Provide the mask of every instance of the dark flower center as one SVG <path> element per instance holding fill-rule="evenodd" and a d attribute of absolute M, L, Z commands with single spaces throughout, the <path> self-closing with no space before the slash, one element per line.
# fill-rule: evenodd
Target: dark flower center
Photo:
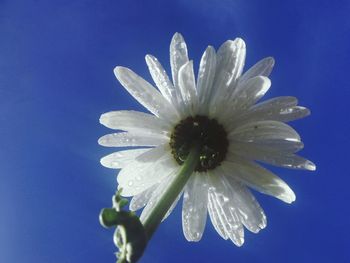
<path fill-rule="evenodd" d="M 210 119 L 205 116 L 200 116 L 198 115 L 194 117 L 189 117 L 179 122 L 175 127 L 171 135 L 170 144 L 173 156 L 180 165 L 182 165 L 186 159 L 192 146 L 197 143 L 200 147 L 200 155 L 198 164 L 195 169 L 195 171 L 202 172 L 216 168 L 225 158 L 227 152 L 228 146 L 227 134 L 222 125 L 221 125 L 214 119 Z"/>

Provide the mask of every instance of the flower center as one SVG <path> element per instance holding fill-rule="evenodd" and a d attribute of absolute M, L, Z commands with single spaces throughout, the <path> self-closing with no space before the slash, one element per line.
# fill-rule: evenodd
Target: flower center
<path fill-rule="evenodd" d="M 195 169 L 195 171 L 202 172 L 216 168 L 225 158 L 227 152 L 228 146 L 227 134 L 222 125 L 221 125 L 214 119 L 210 119 L 205 116 L 200 116 L 198 115 L 194 117 L 189 117 L 181 121 L 176 125 L 172 134 L 171 135 L 170 144 L 173 155 L 178 164 L 182 165 L 186 159 L 192 147 L 196 144 L 198 144 L 200 148 L 200 155 L 198 164 Z"/>

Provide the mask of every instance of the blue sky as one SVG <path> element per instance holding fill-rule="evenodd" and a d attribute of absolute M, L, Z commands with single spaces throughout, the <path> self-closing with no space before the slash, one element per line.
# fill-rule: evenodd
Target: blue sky
<path fill-rule="evenodd" d="M 247 233 L 244 247 L 237 248 L 231 242 L 222 240 L 208 223 L 202 241 L 198 243 L 188 243 L 182 235 L 180 206 L 161 226 L 140 262 L 270 262 L 346 262 L 350 258 L 349 245 L 350 200 L 348 163 L 349 157 L 349 130 L 348 111 L 350 56 L 350 2 L 325 0 L 297 1 L 224 0 L 130 1 L 111 0 L 99 1 L 87 1 L 1 0 L 0 5 L 0 146 L 0 162 L 1 172 L 0 199 L 2 211 L 0 217 L 0 262 L 29 262 L 60 263 L 83 262 L 114 262 L 112 232 L 104 229 L 99 225 L 98 216 L 100 209 L 109 205 L 116 186 L 115 173 L 99 165 L 99 159 L 112 151 L 97 145 L 97 139 L 109 131 L 98 123 L 100 114 L 107 111 L 125 109 L 144 110 L 116 81 L 112 71 L 116 65 L 128 66 L 150 81 L 143 55 L 149 53 L 158 57 L 169 71 L 168 49 L 171 37 L 175 32 L 181 32 L 187 41 L 189 53 L 197 68 L 201 54 L 209 43 L 217 48 L 224 40 L 242 37 L 247 43 L 247 68 L 265 56 L 275 56 L 276 64 L 272 76 L 272 86 L 266 97 L 289 95 L 298 97 L 301 105 L 311 108 L 312 116 L 292 124 L 300 133 L 306 146 L 301 154 L 315 162 L 318 168 L 315 173 L 271 168 L 294 188 L 298 200 L 290 206 L 275 199 L 256 193 L 257 198 L 268 216 L 268 227 L 258 234 Z"/>

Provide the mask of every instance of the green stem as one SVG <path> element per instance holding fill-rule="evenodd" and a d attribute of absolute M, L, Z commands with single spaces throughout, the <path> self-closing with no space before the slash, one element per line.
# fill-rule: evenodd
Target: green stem
<path fill-rule="evenodd" d="M 182 166 L 180 171 L 169 185 L 164 193 L 156 205 L 153 209 L 151 213 L 145 221 L 143 225 L 146 233 L 147 239 L 150 240 L 153 234 L 156 230 L 159 225 L 167 212 L 171 206 L 183 189 L 194 170 L 198 163 L 200 150 L 198 146 L 194 146 L 191 150 L 186 160 Z"/>

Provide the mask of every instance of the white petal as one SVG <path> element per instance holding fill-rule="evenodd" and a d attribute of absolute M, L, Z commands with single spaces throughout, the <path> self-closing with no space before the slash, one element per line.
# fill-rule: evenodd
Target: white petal
<path fill-rule="evenodd" d="M 259 146 L 255 147 L 255 144 L 245 143 L 241 144 L 237 144 L 232 147 L 232 152 L 240 156 L 242 156 L 251 160 L 256 160 L 260 161 L 277 166 L 294 169 L 302 169 L 314 171 L 316 168 L 315 164 L 308 160 L 295 154 L 276 150 L 273 151 L 260 148 Z"/>
<path fill-rule="evenodd" d="M 177 197 L 173 203 L 170 207 L 162 220 L 163 221 L 170 215 L 176 206 L 180 199 L 183 194 L 183 191 L 181 191 L 179 195 Z"/>
<path fill-rule="evenodd" d="M 175 33 L 172 39 L 170 46 L 170 63 L 172 72 L 172 76 L 176 95 L 177 107 L 178 110 L 181 116 L 184 117 L 189 115 L 189 113 L 186 108 L 187 108 L 183 101 L 180 88 L 179 85 L 179 71 L 181 67 L 189 61 L 188 56 L 186 43 L 185 43 L 184 39 L 181 34 L 177 33 Z"/>
<path fill-rule="evenodd" d="M 171 176 L 166 176 L 168 177 L 163 178 L 163 180 L 159 183 L 157 187 L 153 192 L 151 197 L 147 203 L 141 214 L 140 219 L 142 223 L 145 223 L 148 217 L 151 213 L 153 209 L 156 205 L 159 200 L 160 196 L 165 192 L 172 179 Z"/>
<path fill-rule="evenodd" d="M 263 153 L 257 153 L 261 156 L 256 156 L 256 160 L 259 160 L 266 163 L 287 168 L 296 169 L 303 169 L 313 171 L 317 170 L 316 169 L 316 165 L 312 162 L 298 155 L 292 154 L 277 153 L 269 154 L 264 155 Z"/>
<path fill-rule="evenodd" d="M 254 104 L 267 92 L 271 85 L 271 81 L 266 77 L 261 76 L 257 76 L 257 77 L 252 78 L 247 81 L 243 84 L 238 86 L 236 90 L 233 94 L 233 96 L 231 102 L 231 106 L 235 108 L 235 110 L 241 111 L 246 109 L 253 105 Z"/>
<path fill-rule="evenodd" d="M 237 121 L 231 121 L 243 114 L 267 92 L 272 82 L 266 77 L 261 76 L 257 76 L 247 81 L 243 84 L 239 84 L 231 95 L 228 94 L 222 101 L 217 102 L 218 106 L 214 107 L 222 108 L 219 112 L 215 117 L 222 123 L 228 123 L 228 129 L 232 129 L 232 126 L 240 123 Z"/>
<path fill-rule="evenodd" d="M 157 160 L 165 154 L 171 153 L 170 152 L 170 147 L 169 143 L 167 143 L 159 145 L 155 148 L 153 148 L 149 151 L 136 157 L 135 160 L 141 163 L 149 163 L 157 161 Z"/>
<path fill-rule="evenodd" d="M 247 149 L 250 151 L 255 151 L 275 152 L 277 151 L 287 153 L 294 153 L 299 151 L 303 149 L 304 145 L 302 142 L 298 141 L 276 140 L 265 140 L 262 142 L 257 143 L 253 142 L 245 142 L 231 141 L 230 145 L 229 146 L 229 151 L 232 152 L 244 151 Z"/>
<path fill-rule="evenodd" d="M 153 193 L 151 198 L 143 210 L 140 217 L 141 222 L 144 223 L 147 219 L 160 199 L 166 191 L 174 178 L 174 176 L 178 171 L 178 170 L 169 175 L 165 177 L 164 177 L 156 189 Z M 168 212 L 163 219 L 164 220 L 169 214 Z M 178 202 L 178 197 L 176 202 L 176 199 L 174 203 Z M 180 195 L 178 196 L 181 196 L 181 192 Z M 173 204 L 172 207 L 174 207 Z"/>
<path fill-rule="evenodd" d="M 157 188 L 159 184 L 155 184 L 142 192 L 134 196 L 133 197 L 130 202 L 129 209 L 132 211 L 136 211 L 143 207 L 147 204 L 156 188 Z"/>
<path fill-rule="evenodd" d="M 172 105 L 149 83 L 135 73 L 131 70 L 127 68 L 118 66 L 114 70 L 115 75 L 119 81 L 129 93 L 145 107 L 156 116 L 161 117 L 166 120 L 176 122 L 178 118 L 176 111 Z"/>
<path fill-rule="evenodd" d="M 164 155 L 164 151 L 168 151 L 170 150 L 168 144 L 164 145 L 162 146 L 164 147 L 158 146 L 160 147 L 155 148 L 151 154 L 143 154 L 137 157 L 136 160 L 140 162 L 156 162 L 159 157 Z M 175 207 L 180 198 L 182 194 L 179 194 L 177 198 L 167 212 L 163 219 L 164 220 L 168 217 Z M 150 199 L 152 195 L 149 195 L 147 195 L 147 204 Z M 153 185 L 152 188 L 152 194 L 155 190 L 156 189 Z M 156 184 L 158 188 L 159 185 L 160 184 Z"/>
<path fill-rule="evenodd" d="M 235 82 L 242 72 L 245 60 L 246 51 L 246 47 L 244 41 L 237 37 L 234 41 L 230 40 L 226 41 L 222 45 L 218 50 L 217 55 L 217 63 L 215 80 L 214 85 L 217 89 L 226 89 L 234 82 Z"/>
<path fill-rule="evenodd" d="M 270 119 L 272 119 L 283 122 L 287 122 L 292 121 L 303 118 L 309 115 L 310 115 L 310 110 L 304 107 L 300 106 L 295 106 L 290 108 L 289 108 L 282 111 L 275 117 L 276 116 L 271 116 Z"/>
<path fill-rule="evenodd" d="M 215 75 L 216 67 L 216 57 L 215 50 L 212 46 L 208 46 L 203 55 L 201 59 L 198 74 L 197 83 L 197 87 L 198 95 L 200 102 L 200 114 L 208 114 L 208 103 L 212 95 L 213 89 L 213 84 Z"/>
<path fill-rule="evenodd" d="M 282 141 L 279 140 L 275 141 L 266 141 L 269 143 L 262 143 L 244 142 L 232 141 L 229 146 L 229 152 L 236 153 L 238 153 L 237 154 L 241 152 L 245 154 L 246 151 L 248 153 L 256 151 L 268 153 L 272 152 L 272 153 L 276 152 L 287 153 L 294 153 L 300 150 L 304 147 L 304 143 L 297 141 Z"/>
<path fill-rule="evenodd" d="M 253 106 L 250 110 L 252 112 L 266 112 L 282 110 L 295 106 L 299 103 L 296 97 L 288 96 L 280 96 L 282 97 L 277 97 L 267 100 L 266 100 L 254 105 Z"/>
<path fill-rule="evenodd" d="M 273 109 L 263 112 L 251 112 L 246 115 L 241 117 L 241 118 L 242 119 L 235 121 L 241 125 L 244 123 L 256 121 L 269 120 L 271 120 L 283 122 L 287 122 L 303 118 L 309 115 L 310 115 L 310 111 L 307 108 L 299 106 L 288 107 L 290 108 L 280 109 Z"/>
<path fill-rule="evenodd" d="M 229 176 L 222 176 L 222 180 L 229 185 L 228 189 L 231 189 L 232 198 L 233 200 L 232 205 L 237 209 L 240 216 L 241 221 L 247 229 L 254 233 L 258 233 L 262 229 L 266 227 L 267 220 L 264 212 L 254 197 L 247 188 L 234 178 Z"/>
<path fill-rule="evenodd" d="M 296 106 L 298 102 L 296 98 L 292 97 L 284 96 L 286 97 L 278 97 L 270 99 L 254 105 L 244 113 L 241 115 L 235 115 L 231 120 L 231 124 L 229 125 L 229 129 L 233 129 L 233 128 L 248 122 L 251 122 L 261 120 L 273 120 L 280 121 L 291 120 L 294 118 L 298 117 L 295 111 L 294 110 L 290 111 L 292 109 Z"/>
<path fill-rule="evenodd" d="M 138 156 L 145 152 L 151 150 L 149 149 L 131 149 L 129 150 L 119 151 L 108 155 L 104 157 L 100 160 L 101 164 L 107 168 L 118 169 L 125 167 L 128 163 L 134 160 Z"/>
<path fill-rule="evenodd" d="M 134 134 L 138 134 L 136 132 L 161 134 L 166 135 L 171 128 L 168 124 L 153 115 L 141 112 L 135 111 L 114 111 L 102 114 L 100 118 L 100 123 L 109 128 L 114 129 L 122 130 L 131 132 Z"/>
<path fill-rule="evenodd" d="M 153 162 L 141 162 L 136 160 L 130 163 L 119 172 L 117 179 L 119 185 L 118 187 L 123 189 L 122 194 L 124 196 L 132 196 L 142 192 L 143 191 L 153 185 L 160 182 L 164 178 L 175 172 L 178 168 L 171 153 L 164 153 L 158 156 L 158 159 Z M 156 159 L 153 155 L 152 149 L 151 151 L 144 153 L 144 155 L 149 154 L 151 159 Z M 155 153 L 160 154 L 160 152 L 156 149 L 154 149 Z"/>
<path fill-rule="evenodd" d="M 186 185 L 184 192 L 183 202 L 182 217 L 182 222 L 183 232 L 185 236 L 188 241 L 199 241 L 202 237 L 206 222 L 207 214 L 207 209 L 208 187 L 207 178 L 206 174 L 202 173 L 194 173 Z"/>
<path fill-rule="evenodd" d="M 150 72 L 155 83 L 162 94 L 174 107 L 181 116 L 184 117 L 184 112 L 182 100 L 178 101 L 178 96 L 182 94 L 177 94 L 177 89 L 176 89 L 166 73 L 166 72 L 158 60 L 154 56 L 148 55 L 146 57 L 146 62 L 148 66 Z"/>
<path fill-rule="evenodd" d="M 248 123 L 237 128 L 229 134 L 229 138 L 236 141 L 249 142 L 262 143 L 267 140 L 277 140 L 296 141 L 300 141 L 300 137 L 294 129 L 288 125 L 281 122 L 273 121 L 259 121 L 257 122 Z"/>
<path fill-rule="evenodd" d="M 208 212 L 212 223 L 215 229 L 222 238 L 226 240 L 228 239 L 228 236 L 224 227 L 223 223 L 222 223 L 219 214 L 220 216 L 220 212 L 218 210 L 218 206 L 215 200 L 215 198 L 214 194 L 209 194 L 208 192 Z"/>
<path fill-rule="evenodd" d="M 157 136 L 150 134 L 137 134 L 137 135 L 126 132 L 122 132 L 118 133 L 115 133 L 106 135 L 99 138 L 98 143 L 103 146 L 110 147 L 128 147 L 133 146 L 131 147 L 138 146 L 156 146 L 160 144 L 168 142 L 169 140 L 166 136 L 158 135 Z"/>
<path fill-rule="evenodd" d="M 162 94 L 169 102 L 173 103 L 174 99 L 176 96 L 175 89 L 166 72 L 158 60 L 154 56 L 150 55 L 146 55 L 145 59 L 149 69 L 151 75 L 156 85 Z"/>
<path fill-rule="evenodd" d="M 170 61 L 171 67 L 174 86 L 178 86 L 178 73 L 181 67 L 189 61 L 188 56 L 187 47 L 185 42 L 184 39 L 181 34 L 177 33 L 175 33 L 172 39 L 170 46 Z"/>
<path fill-rule="evenodd" d="M 215 89 L 210 102 L 210 116 L 216 116 L 220 115 L 221 111 L 227 107 L 226 102 L 236 87 L 237 79 L 240 75 L 243 69 L 245 58 L 246 49 L 245 48 L 245 44 L 243 40 L 238 38 L 233 41 L 231 40 L 226 41 L 218 50 L 217 55 L 216 72 L 214 82 L 214 89 Z"/>
<path fill-rule="evenodd" d="M 258 62 L 242 75 L 239 80 L 241 82 L 247 81 L 249 79 L 258 76 L 264 76 L 268 77 L 270 74 L 272 70 L 275 63 L 274 59 L 272 57 L 268 57 L 263 59 Z"/>
<path fill-rule="evenodd" d="M 181 91 L 182 99 L 187 109 L 187 111 L 193 115 L 195 115 L 197 110 L 198 104 L 198 97 L 196 88 L 194 75 L 193 68 L 193 61 L 189 61 L 181 67 L 178 74 L 179 74 L 179 86 Z"/>
<path fill-rule="evenodd" d="M 223 162 L 222 167 L 227 175 L 230 175 L 258 191 L 275 197 L 287 203 L 291 203 L 295 201 L 295 195 L 291 188 L 280 178 L 272 173 L 266 169 L 252 162 L 240 160 L 239 161 L 235 160 L 231 160 L 228 162 Z"/>
<path fill-rule="evenodd" d="M 216 209 L 217 216 L 220 221 L 227 236 L 231 239 L 233 243 L 239 246 L 243 245 L 244 241 L 244 232 L 237 209 L 234 205 L 235 201 L 231 192 L 230 185 L 225 184 L 224 180 L 223 175 L 219 173 L 217 169 L 213 171 L 213 175 L 209 177 L 212 187 L 209 187 L 208 198 L 211 199 Z"/>

